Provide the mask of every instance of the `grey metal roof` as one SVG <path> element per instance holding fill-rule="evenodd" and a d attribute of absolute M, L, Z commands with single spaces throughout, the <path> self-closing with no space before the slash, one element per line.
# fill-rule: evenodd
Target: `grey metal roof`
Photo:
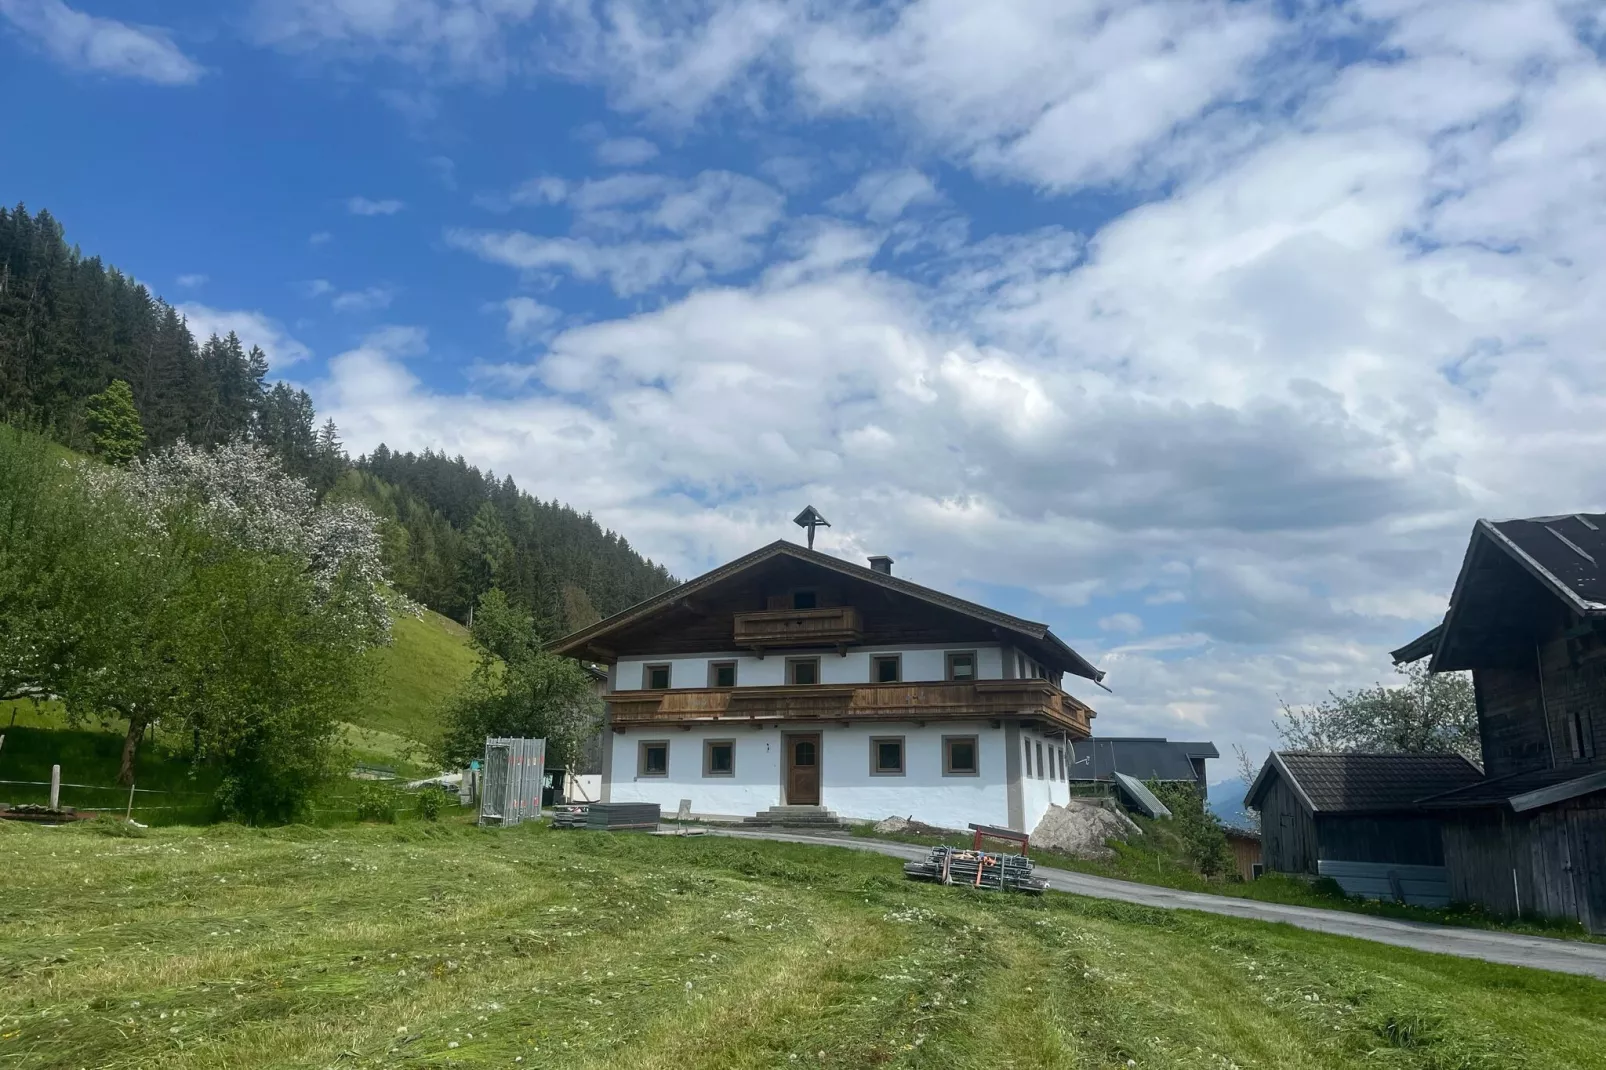
<path fill-rule="evenodd" d="M 1490 807 L 1509 808 L 1516 812 L 1524 812 L 1596 792 L 1606 791 L 1606 769 L 1564 766 L 1522 772 L 1480 781 L 1459 789 L 1447 791 L 1424 799 L 1422 804 L 1429 809 L 1456 809 Z"/>
<path fill-rule="evenodd" d="M 1025 620 L 891 575 L 782 540 L 777 541 L 624 610 L 596 624 L 559 639 L 551 648 L 558 654 L 570 654 L 587 643 L 619 627 L 635 624 L 659 611 L 671 607 L 691 595 L 778 556 L 787 556 L 972 617 L 1044 644 L 1058 656 L 1059 663 L 1049 667 L 1101 683 L 1105 675 L 1051 632 L 1047 624 Z"/>
<path fill-rule="evenodd" d="M 1460 621 L 1459 613 L 1483 555 L 1479 551 L 1484 545 L 1495 547 L 1524 569 L 1572 610 L 1583 617 L 1606 617 L 1606 513 L 1578 513 L 1534 518 L 1477 521 L 1453 589 L 1443 623 L 1392 652 L 1396 663 L 1415 661 L 1432 654 L 1434 671 L 1463 666 L 1443 665 Z"/>
<path fill-rule="evenodd" d="M 1118 772 L 1113 777 L 1123 793 L 1148 816 L 1152 818 L 1172 817 L 1172 813 L 1142 782 L 1128 775 Z"/>
<path fill-rule="evenodd" d="M 1462 755 L 1447 753 L 1423 754 L 1318 752 L 1292 750 L 1272 752 L 1246 795 L 1245 804 L 1257 809 L 1274 776 L 1282 776 L 1306 806 L 1314 813 L 1355 813 L 1412 810 L 1426 797 L 1473 785 L 1484 778 L 1481 769 Z"/>
<path fill-rule="evenodd" d="M 1192 763 L 1193 758 L 1219 758 L 1219 752 L 1212 742 L 1173 742 L 1159 737 L 1100 737 L 1072 742 L 1072 761 L 1069 777 L 1074 781 L 1109 781 L 1116 771 L 1143 781 L 1196 781 L 1198 777 Z"/>

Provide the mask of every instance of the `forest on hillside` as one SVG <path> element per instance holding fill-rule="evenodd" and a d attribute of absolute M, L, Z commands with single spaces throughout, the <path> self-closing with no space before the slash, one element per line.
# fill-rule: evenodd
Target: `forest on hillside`
<path fill-rule="evenodd" d="M 331 420 L 319 424 L 311 397 L 285 382 L 268 382 L 268 360 L 259 348 L 246 349 L 234 334 L 196 339 L 181 313 L 134 278 L 67 243 L 62 225 L 47 211 L 30 212 L 22 206 L 0 210 L 0 420 L 44 433 L 76 451 L 97 452 L 96 410 L 116 382 L 126 383 L 137 415 L 133 444 L 144 453 L 182 441 L 204 448 L 242 439 L 266 448 L 328 501 L 358 500 L 381 517 L 387 572 L 401 592 L 436 611 L 465 622 L 479 597 L 494 586 L 529 614 L 538 633 L 548 638 L 587 624 L 664 590 L 675 582 L 666 569 L 639 555 L 624 538 L 568 505 L 535 497 L 511 480 L 441 453 L 396 453 L 381 445 L 370 455 L 350 459 Z"/>

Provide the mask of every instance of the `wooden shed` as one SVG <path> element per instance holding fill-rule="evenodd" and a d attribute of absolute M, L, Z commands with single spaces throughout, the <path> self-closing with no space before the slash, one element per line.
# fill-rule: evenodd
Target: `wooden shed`
<path fill-rule="evenodd" d="M 1606 933 L 1606 514 L 1574 514 L 1476 523 L 1443 623 L 1393 653 L 1399 663 L 1429 657 L 1431 672 L 1472 671 L 1486 780 L 1425 800 L 1425 808 L 1440 818 L 1451 897 L 1502 914 L 1531 914 L 1577 921 L 1596 933 Z"/>
<path fill-rule="evenodd" d="M 1458 754 L 1335 753 L 1303 751 L 1273 751 L 1248 791 L 1244 803 L 1260 813 L 1264 867 L 1269 871 L 1317 875 L 1322 860 L 1436 866 L 1443 865 L 1440 818 L 1418 806 L 1419 799 L 1477 783 L 1482 777 L 1481 769 Z"/>
<path fill-rule="evenodd" d="M 1224 832 L 1230 849 L 1233 855 L 1235 870 L 1241 879 L 1247 881 L 1255 879 L 1260 875 L 1263 869 L 1262 838 L 1259 831 L 1231 826 L 1226 826 Z"/>

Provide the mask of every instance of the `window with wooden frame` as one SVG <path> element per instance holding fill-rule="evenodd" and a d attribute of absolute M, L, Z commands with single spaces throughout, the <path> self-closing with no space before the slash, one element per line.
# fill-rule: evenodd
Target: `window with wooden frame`
<path fill-rule="evenodd" d="M 979 776 L 979 740 L 976 735 L 942 737 L 943 759 L 943 776 Z"/>
<path fill-rule="evenodd" d="M 733 660 L 710 662 L 708 686 L 712 688 L 730 688 L 737 686 L 737 662 Z"/>
<path fill-rule="evenodd" d="M 703 764 L 703 777 L 734 777 L 734 739 L 711 740 L 704 741 Z"/>
<path fill-rule="evenodd" d="M 642 740 L 638 747 L 638 777 L 667 777 L 669 746 L 669 740 Z"/>
<path fill-rule="evenodd" d="M 1025 760 L 1024 763 L 1024 774 L 1027 778 L 1032 776 L 1032 744 L 1030 740 L 1023 740 Z"/>
<path fill-rule="evenodd" d="M 1048 761 L 1048 779 L 1053 780 L 1057 780 L 1055 748 L 1051 745 L 1048 749 L 1047 755 Z"/>
<path fill-rule="evenodd" d="M 672 676 L 672 667 L 670 663 L 647 664 L 643 668 L 643 688 L 651 690 L 670 689 Z"/>
<path fill-rule="evenodd" d="M 904 737 L 870 737 L 870 776 L 903 776 L 905 772 L 905 744 Z"/>
<path fill-rule="evenodd" d="M 871 682 L 880 684 L 901 682 L 901 655 L 895 654 L 873 656 L 871 660 Z"/>
<path fill-rule="evenodd" d="M 1044 754 L 1042 745 L 1039 741 L 1036 745 L 1036 753 L 1038 776 L 1039 779 L 1044 779 L 1046 776 L 1044 765 Z"/>
<path fill-rule="evenodd" d="M 791 592 L 791 608 L 797 610 L 814 609 L 818 607 L 818 592 L 812 589 L 799 589 Z"/>
<path fill-rule="evenodd" d="M 820 659 L 816 657 L 801 657 L 797 658 L 788 658 L 786 662 L 786 678 L 788 684 L 797 686 L 818 684 L 820 680 Z"/>
<path fill-rule="evenodd" d="M 1068 769 L 1065 748 L 1057 748 L 1059 756 L 1060 768 L 1060 780 L 1068 782 Z"/>
<path fill-rule="evenodd" d="M 946 679 L 950 681 L 973 681 L 976 677 L 976 653 L 972 651 L 951 651 L 946 653 Z"/>

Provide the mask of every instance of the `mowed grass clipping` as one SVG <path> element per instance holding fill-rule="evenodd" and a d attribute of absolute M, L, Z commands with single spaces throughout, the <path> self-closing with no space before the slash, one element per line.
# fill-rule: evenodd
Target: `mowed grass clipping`
<path fill-rule="evenodd" d="M 161 829 L 126 838 L 106 827 L 49 829 L 0 823 L 7 910 L 0 917 L 0 1067 L 500 1067 L 603 1068 L 762 1067 L 1265 1067 L 1514 1068 L 1597 1067 L 1606 1063 L 1606 985 L 1584 979 L 1429 955 L 1274 926 L 1049 895 L 1038 900 L 904 882 L 896 860 L 835 848 L 545 829 L 481 830 L 453 821 L 325 829 Z"/>

